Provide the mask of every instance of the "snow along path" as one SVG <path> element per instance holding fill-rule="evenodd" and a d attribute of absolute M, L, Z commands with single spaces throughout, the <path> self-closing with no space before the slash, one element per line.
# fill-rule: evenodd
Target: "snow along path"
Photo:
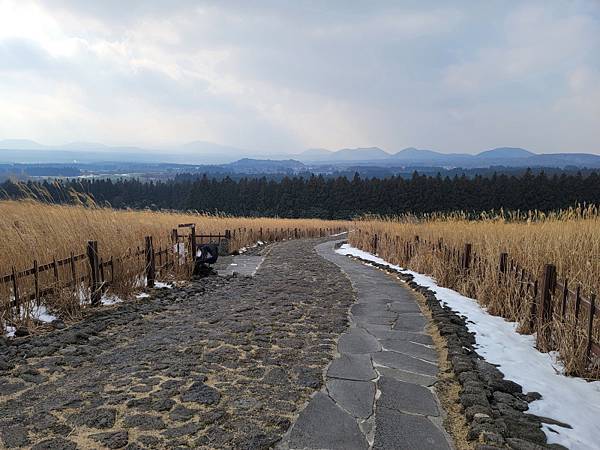
<path fill-rule="evenodd" d="M 548 443 L 558 443 L 574 450 L 600 448 L 598 441 L 600 434 L 600 381 L 588 382 L 580 378 L 563 376 L 563 366 L 556 360 L 556 355 L 538 352 L 535 346 L 535 337 L 531 335 L 521 335 L 516 332 L 517 323 L 507 321 L 501 317 L 491 315 L 474 300 L 449 289 L 438 286 L 433 278 L 399 267 L 369 253 L 350 246 L 346 244 L 336 251 L 340 254 L 354 256 L 388 266 L 412 275 L 416 283 L 435 292 L 437 297 L 456 312 L 469 318 L 468 329 L 476 334 L 477 352 L 489 362 L 497 365 L 507 378 L 520 384 L 525 391 L 535 391 L 541 393 L 544 398 L 529 404 L 529 412 L 570 424 L 572 429 L 546 425 L 542 427 L 548 438 Z"/>

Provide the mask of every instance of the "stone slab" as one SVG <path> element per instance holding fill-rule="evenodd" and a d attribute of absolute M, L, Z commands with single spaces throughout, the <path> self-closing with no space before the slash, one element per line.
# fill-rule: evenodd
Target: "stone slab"
<path fill-rule="evenodd" d="M 436 376 L 438 371 L 437 365 L 410 356 L 395 352 L 384 351 L 373 354 L 373 361 L 377 364 L 383 366 L 407 371 L 420 374 L 432 376 Z"/>
<path fill-rule="evenodd" d="M 382 408 L 415 414 L 419 414 L 429 416 L 439 416 L 438 408 L 432 392 L 427 388 L 420 385 L 396 380 L 396 379 L 385 376 L 378 380 L 378 384 L 381 394 L 377 402 L 377 413 Z"/>
<path fill-rule="evenodd" d="M 289 442 L 290 449 L 366 450 L 369 446 L 357 423 L 354 418 L 339 407 L 326 395 L 320 392 L 312 398 L 307 406 L 300 414 L 290 433 Z"/>
<path fill-rule="evenodd" d="M 401 353 L 431 362 L 437 362 L 438 358 L 438 355 L 435 349 L 426 346 L 418 343 L 414 343 L 406 340 L 388 339 L 380 340 L 382 346 L 385 350 L 389 350 Z"/>
<path fill-rule="evenodd" d="M 338 342 L 338 350 L 340 353 L 357 354 L 366 354 L 381 351 L 381 346 L 377 339 L 370 334 L 365 330 L 361 328 L 352 328 L 347 332 L 342 334 Z"/>
<path fill-rule="evenodd" d="M 341 354 L 339 358 L 337 358 L 333 361 L 328 369 L 327 374 L 328 377 L 359 381 L 369 381 L 375 379 L 377 375 L 373 368 L 370 356 L 361 354 L 354 355 L 352 354 Z"/>
<path fill-rule="evenodd" d="M 394 369 L 385 367 L 377 367 L 376 369 L 380 376 L 384 376 L 398 380 L 410 383 L 417 384 L 424 386 L 431 386 L 437 381 L 437 377 L 419 374 L 398 369 Z"/>
<path fill-rule="evenodd" d="M 382 408 L 377 412 L 376 419 L 376 426 L 373 450 L 387 450 L 391 449 L 408 450 L 450 450 L 451 448 L 446 439 L 444 433 L 431 422 L 427 417 L 407 414 Z"/>
<path fill-rule="evenodd" d="M 326 384 L 329 395 L 338 405 L 355 417 L 365 419 L 372 415 L 376 389 L 373 382 L 356 381 L 337 379 L 329 379 Z"/>

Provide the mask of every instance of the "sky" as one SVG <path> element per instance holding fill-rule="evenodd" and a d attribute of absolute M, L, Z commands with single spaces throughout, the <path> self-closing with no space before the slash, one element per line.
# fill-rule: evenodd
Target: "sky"
<path fill-rule="evenodd" d="M 600 152 L 600 0 L 372 1 L 242 0 L 197 1 L 119 0 L 0 0 L 0 139 L 26 138 L 53 145 L 76 141 L 99 142 L 110 145 L 169 146 L 199 140 L 262 151 L 296 152 L 309 148 L 380 147 L 392 152 L 411 146 L 449 152 L 475 152 L 499 146 L 519 146 L 539 152 Z"/>

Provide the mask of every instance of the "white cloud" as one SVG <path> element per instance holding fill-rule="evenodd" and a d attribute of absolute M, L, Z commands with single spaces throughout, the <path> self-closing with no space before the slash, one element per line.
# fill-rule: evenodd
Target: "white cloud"
<path fill-rule="evenodd" d="M 600 123 L 597 103 L 600 42 L 600 5 L 584 1 L 454 3 L 451 8 L 444 2 L 379 2 L 373 5 L 358 1 L 315 2 L 307 0 L 283 5 L 276 1 L 253 2 L 252 7 L 242 1 L 133 1 L 129 2 L 56 0 L 0 0 L 0 137 L 27 137 L 50 143 L 77 140 L 149 145 L 200 139 L 257 149 L 276 150 L 299 150 L 305 147 L 379 145 L 394 151 L 410 145 L 448 150 L 472 151 L 503 144 L 530 146 L 539 151 L 600 151 L 595 133 Z"/>

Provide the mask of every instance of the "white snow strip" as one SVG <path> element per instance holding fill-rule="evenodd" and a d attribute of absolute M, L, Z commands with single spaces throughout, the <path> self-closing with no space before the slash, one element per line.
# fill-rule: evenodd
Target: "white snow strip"
<path fill-rule="evenodd" d="M 46 307 L 42 305 L 41 305 L 34 307 L 34 308 L 31 313 L 32 318 L 45 323 L 49 323 L 57 319 L 57 317 L 49 313 Z"/>
<path fill-rule="evenodd" d="M 157 289 L 172 289 L 174 285 L 166 283 L 158 281 L 155 281 L 154 287 Z"/>
<path fill-rule="evenodd" d="M 489 314 L 473 299 L 464 296 L 452 290 L 438 286 L 433 278 L 390 264 L 378 257 L 345 244 L 335 252 L 342 254 L 354 256 L 391 267 L 412 275 L 417 284 L 427 287 L 436 293 L 436 297 L 459 314 L 466 316 L 468 329 L 475 333 L 477 352 L 489 362 L 497 365 L 507 378 L 521 385 L 525 392 L 537 391 L 542 395 L 542 399 L 530 403 L 528 412 L 560 421 L 572 425 L 572 430 L 552 425 L 544 425 L 543 429 L 550 443 L 557 443 L 574 450 L 586 450 L 598 447 L 598 439 L 600 432 L 600 381 L 588 382 L 581 378 L 564 376 L 562 365 L 557 360 L 555 354 L 538 352 L 535 346 L 535 336 L 518 334 L 516 330 L 517 324 Z"/>
<path fill-rule="evenodd" d="M 5 326 L 4 335 L 7 337 L 14 337 L 16 330 L 16 328 L 11 326 Z"/>
<path fill-rule="evenodd" d="M 347 233 L 348 232 L 340 232 L 342 233 L 332 234 L 331 233 L 330 237 L 335 237 L 343 235 Z"/>
<path fill-rule="evenodd" d="M 114 305 L 123 302 L 123 300 L 117 296 L 112 294 L 104 294 L 101 298 L 101 304 L 107 306 Z"/>
<path fill-rule="evenodd" d="M 138 299 L 148 298 L 151 296 L 147 293 L 140 293 L 136 295 L 137 300 Z"/>

